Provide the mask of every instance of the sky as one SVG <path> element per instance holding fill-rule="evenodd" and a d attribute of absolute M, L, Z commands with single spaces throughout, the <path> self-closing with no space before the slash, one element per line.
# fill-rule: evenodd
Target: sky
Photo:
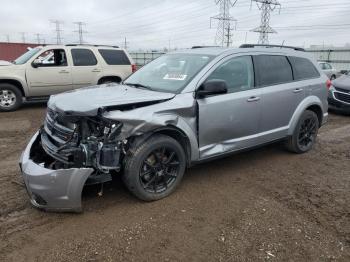
<path fill-rule="evenodd" d="M 6 42 L 9 36 L 10 42 L 22 42 L 21 32 L 25 32 L 25 42 L 36 42 L 36 34 L 39 33 L 41 39 L 45 39 L 46 43 L 56 43 L 55 26 L 49 20 L 62 20 L 61 33 L 64 43 L 78 43 L 77 25 L 73 23 L 79 21 L 86 23 L 82 28 L 87 32 L 82 35 L 87 44 L 103 44 L 125 46 L 125 37 L 128 50 L 157 50 L 167 48 L 186 48 L 196 45 L 214 45 L 217 23 L 214 19 L 210 25 L 210 18 L 219 13 L 219 7 L 214 0 L 179 0 L 175 1 L 165 0 L 61 0 L 57 1 L 49 0 L 0 0 L 0 41 Z M 324 45 L 343 46 L 350 43 L 350 0 L 279 0 L 281 7 L 274 10 L 271 14 L 270 26 L 276 30 L 278 34 L 269 34 L 269 40 L 271 44 L 280 44 L 307 47 L 311 45 Z M 260 11 L 256 3 L 249 0 L 238 0 L 234 6 L 230 8 L 230 14 L 237 20 L 236 31 L 233 31 L 233 47 L 245 43 L 257 43 L 260 34 L 250 31 L 260 25 Z"/>

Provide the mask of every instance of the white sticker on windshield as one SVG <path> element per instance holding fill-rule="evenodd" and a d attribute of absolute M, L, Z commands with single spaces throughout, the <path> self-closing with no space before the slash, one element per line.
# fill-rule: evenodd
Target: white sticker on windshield
<path fill-rule="evenodd" d="M 176 74 L 172 73 L 174 74 L 167 74 L 162 78 L 165 80 L 178 80 L 182 81 L 186 79 L 187 75 L 185 74 L 178 74 L 174 73 Z"/>

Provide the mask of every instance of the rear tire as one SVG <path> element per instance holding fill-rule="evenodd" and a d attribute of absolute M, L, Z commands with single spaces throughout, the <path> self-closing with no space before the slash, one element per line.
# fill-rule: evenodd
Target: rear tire
<path fill-rule="evenodd" d="M 311 150 L 315 144 L 318 131 L 319 127 L 319 121 L 317 115 L 313 111 L 307 110 L 302 114 L 299 120 L 294 131 L 293 135 L 288 138 L 286 145 L 288 150 L 292 152 L 300 154 L 305 153 Z"/>
<path fill-rule="evenodd" d="M 330 80 L 335 80 L 336 79 L 336 75 L 332 75 L 330 78 Z"/>
<path fill-rule="evenodd" d="M 0 111 L 7 112 L 16 110 L 22 105 L 23 99 L 22 95 L 19 89 L 15 86 L 10 84 L 4 83 L 5 84 L 0 84 Z"/>
<path fill-rule="evenodd" d="M 184 174 L 186 166 L 186 156 L 183 148 L 176 140 L 168 136 L 162 135 L 154 135 L 143 143 L 135 147 L 130 149 L 125 158 L 123 179 L 124 183 L 130 192 L 138 198 L 145 201 L 155 201 L 166 197 L 174 191 L 180 183 Z"/>

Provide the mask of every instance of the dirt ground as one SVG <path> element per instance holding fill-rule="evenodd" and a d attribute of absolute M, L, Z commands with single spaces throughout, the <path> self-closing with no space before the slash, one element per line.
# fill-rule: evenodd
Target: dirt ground
<path fill-rule="evenodd" d="M 101 198 L 96 195 L 98 188 L 87 188 L 84 193 L 84 212 L 80 214 L 67 214 L 47 213 L 31 207 L 25 190 L 21 185 L 21 179 L 17 162 L 22 150 L 35 130 L 41 125 L 45 112 L 45 105 L 29 105 L 14 113 L 0 113 L 0 261 L 208 261 L 350 261 L 350 116 L 330 115 L 329 123 L 321 129 L 317 144 L 312 152 L 302 155 L 297 155 L 286 152 L 281 144 L 276 144 L 197 166 L 187 171 L 181 185 L 175 193 L 163 200 L 150 203 L 141 202 L 129 194 L 119 180 L 105 186 L 104 194 Z"/>

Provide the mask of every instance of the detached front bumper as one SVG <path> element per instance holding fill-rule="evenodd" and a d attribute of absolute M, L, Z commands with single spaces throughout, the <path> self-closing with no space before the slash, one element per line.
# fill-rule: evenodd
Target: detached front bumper
<path fill-rule="evenodd" d="M 45 168 L 43 163 L 36 163 L 30 158 L 36 153 L 32 146 L 40 144 L 40 136 L 38 131 L 32 138 L 26 148 L 23 152 L 19 162 L 23 179 L 32 204 L 34 206 L 49 211 L 57 211 L 82 212 L 81 196 L 84 185 L 89 176 L 93 173 L 94 169 L 90 168 L 81 168 L 59 169 L 55 170 L 53 169 Z"/>

